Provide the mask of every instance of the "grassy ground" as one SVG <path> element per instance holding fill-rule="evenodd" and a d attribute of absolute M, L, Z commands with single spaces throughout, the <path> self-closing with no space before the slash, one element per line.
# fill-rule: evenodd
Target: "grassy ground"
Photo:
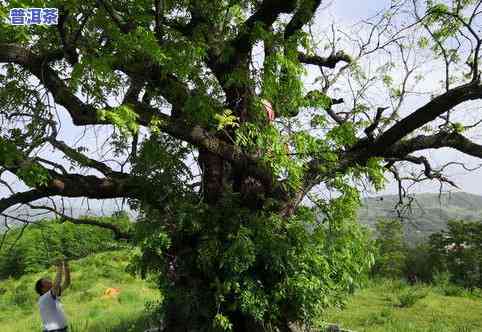
<path fill-rule="evenodd" d="M 482 332 L 482 294 L 466 292 L 461 289 L 451 285 L 436 287 L 419 285 L 412 287 L 400 282 L 392 281 L 375 281 L 367 288 L 360 291 L 351 298 L 344 310 L 332 309 L 327 312 L 324 320 L 331 323 L 335 323 L 344 328 L 355 331 L 384 332 Z"/>
<path fill-rule="evenodd" d="M 471 294 L 451 285 L 437 286 L 408 286 L 400 281 L 372 281 L 370 286 L 356 293 L 348 302 L 344 309 L 331 309 L 327 311 L 324 321 L 337 324 L 341 327 L 360 332 L 482 332 L 482 292 Z M 127 252 L 116 252 L 95 255 L 72 263 L 72 286 L 65 293 L 62 301 L 70 323 L 71 332 L 142 332 L 153 324 L 144 312 L 146 302 L 159 300 L 160 296 L 153 285 L 135 278 L 124 271 L 127 264 Z M 17 280 L 0 281 L 0 331 L 5 332 L 41 331 L 40 319 L 36 302 L 38 298 L 33 289 L 34 283 L 40 277 L 54 274 L 54 269 L 40 273 L 27 275 Z M 104 297 L 107 288 L 120 288 L 120 295 L 113 297 Z"/>
<path fill-rule="evenodd" d="M 125 252 L 99 254 L 71 263 L 72 277 L 72 283 L 71 288 L 65 291 L 62 302 L 70 323 L 71 332 L 112 332 L 143 331 L 150 326 L 149 320 L 145 318 L 145 302 L 159 300 L 159 294 L 152 285 L 134 278 L 124 271 L 127 263 L 127 257 Z M 36 301 L 38 297 L 33 289 L 35 281 L 40 277 L 45 276 L 54 277 L 54 269 L 41 273 L 28 275 L 16 280 L 0 281 L 0 330 L 4 332 L 41 331 L 41 324 Z M 117 296 L 111 297 L 104 296 L 104 291 L 109 288 L 119 288 L 120 292 Z"/>

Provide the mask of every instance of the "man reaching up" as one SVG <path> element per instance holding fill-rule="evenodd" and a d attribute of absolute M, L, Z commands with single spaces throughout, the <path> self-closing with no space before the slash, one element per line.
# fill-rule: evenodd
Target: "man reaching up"
<path fill-rule="evenodd" d="M 57 263 L 57 273 L 54 282 L 47 278 L 42 278 L 37 281 L 35 285 L 35 290 L 40 296 L 38 301 L 44 332 L 67 332 L 67 321 L 59 298 L 64 290 L 70 285 L 70 272 L 68 263 L 62 260 Z"/>

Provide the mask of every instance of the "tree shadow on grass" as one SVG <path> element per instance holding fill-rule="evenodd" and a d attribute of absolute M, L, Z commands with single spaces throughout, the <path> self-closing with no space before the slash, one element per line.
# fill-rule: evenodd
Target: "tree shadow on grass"
<path fill-rule="evenodd" d="M 141 315 L 133 319 L 126 319 L 121 322 L 115 326 L 104 329 L 99 328 L 97 331 L 97 329 L 94 331 L 111 332 L 143 332 L 152 328 L 156 326 L 153 325 L 152 319 L 150 319 L 148 315 Z"/>
<path fill-rule="evenodd" d="M 108 323 L 103 320 L 99 320 L 79 321 L 69 325 L 69 332 L 143 332 L 153 328 L 153 324 L 151 319 L 146 315 L 140 315 L 133 317 L 127 317 L 115 323 L 112 322 Z"/>

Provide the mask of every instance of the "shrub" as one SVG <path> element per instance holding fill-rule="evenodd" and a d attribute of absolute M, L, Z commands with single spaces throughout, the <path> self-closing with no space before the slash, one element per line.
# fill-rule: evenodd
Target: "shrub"
<path fill-rule="evenodd" d="M 384 308 L 378 313 L 374 313 L 370 314 L 364 323 L 365 326 L 380 325 L 386 324 L 388 322 L 392 319 L 392 311 L 388 308 Z"/>
<path fill-rule="evenodd" d="M 436 272 L 433 277 L 433 284 L 438 287 L 445 287 L 445 286 L 450 284 L 450 282 L 451 276 L 449 272 L 445 271 L 443 272 Z"/>
<path fill-rule="evenodd" d="M 132 303 L 137 301 L 138 297 L 138 296 L 135 292 L 128 290 L 122 290 L 118 297 L 118 302 L 120 303 L 127 304 Z"/>
<path fill-rule="evenodd" d="M 22 308 L 26 308 L 31 306 L 34 304 L 35 294 L 33 293 L 33 289 L 30 284 L 29 286 L 27 283 L 22 283 L 13 289 L 13 291 L 10 296 L 10 301 L 12 305 L 16 305 Z"/>
<path fill-rule="evenodd" d="M 451 281 L 452 278 L 450 273 L 445 271 L 446 272 L 439 272 L 435 273 L 433 279 L 433 283 L 435 286 L 435 290 L 440 294 L 446 296 L 461 296 L 466 291 L 459 285 L 453 284 Z"/>
<path fill-rule="evenodd" d="M 462 287 L 454 284 L 448 284 L 441 288 L 441 290 L 443 295 L 448 296 L 459 297 L 464 295 L 465 291 L 466 290 Z"/>
<path fill-rule="evenodd" d="M 70 289 L 73 291 L 86 291 L 90 289 L 95 283 L 97 279 L 90 276 L 89 276 L 84 273 L 79 277 L 75 278 L 75 282 L 74 282 L 70 285 Z"/>
<path fill-rule="evenodd" d="M 408 285 L 406 281 L 402 279 L 400 280 L 392 280 L 388 281 L 388 287 L 393 291 L 399 291 L 403 290 L 408 287 Z"/>
<path fill-rule="evenodd" d="M 417 301 L 427 296 L 428 292 L 417 288 L 409 287 L 411 288 L 407 288 L 399 293 L 398 298 L 398 306 L 404 308 L 410 307 L 414 305 Z"/>

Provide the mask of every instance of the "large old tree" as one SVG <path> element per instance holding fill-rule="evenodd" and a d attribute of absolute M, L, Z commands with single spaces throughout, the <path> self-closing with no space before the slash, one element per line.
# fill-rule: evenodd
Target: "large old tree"
<path fill-rule="evenodd" d="M 400 182 L 401 198 L 404 194 L 403 182 L 429 179 L 454 185 L 441 171 L 461 163 L 434 165 L 420 150 L 450 148 L 474 157 L 482 157 L 482 146 L 469 137 L 477 124 L 477 100 L 482 99 L 482 85 L 480 80 L 481 0 L 388 0 L 386 10 L 351 27 L 332 24 L 327 12 L 328 0 L 158 0 L 0 1 L 0 165 L 2 193 L 0 214 L 20 219 L 15 212 L 21 205 L 55 211 L 70 221 L 104 227 L 139 247 L 134 266 L 144 275 L 155 276 L 166 295 L 161 307 L 168 331 L 213 330 L 258 331 L 275 330 L 288 331 L 293 322 L 313 323 L 325 306 L 336 304 L 355 286 L 371 262 L 364 233 L 354 223 L 359 188 L 382 188 L 385 174 Z M 63 208 L 59 198 L 124 199 L 139 213 L 139 220 L 131 230 L 91 219 L 76 219 Z M 59 20 L 56 26 L 12 26 L 8 20 L 8 9 L 19 7 L 59 7 Z M 99 133 L 99 145 L 82 139 L 83 130 Z M 24 184 L 12 186 L 12 175 Z M 310 206 L 318 207 L 316 218 Z"/>

